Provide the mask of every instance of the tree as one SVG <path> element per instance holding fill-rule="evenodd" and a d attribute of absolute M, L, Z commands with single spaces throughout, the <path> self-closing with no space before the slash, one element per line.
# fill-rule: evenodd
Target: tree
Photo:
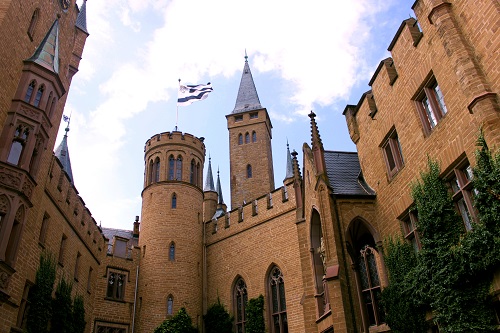
<path fill-rule="evenodd" d="M 205 324 L 205 333 L 231 333 L 233 329 L 233 318 L 221 303 L 219 297 L 216 302 L 208 308 L 206 315 L 203 316 Z"/>
<path fill-rule="evenodd" d="M 82 295 L 78 295 L 74 297 L 73 303 L 72 319 L 73 321 L 73 333 L 84 333 L 86 324 L 85 317 L 84 301 Z"/>
<path fill-rule="evenodd" d="M 71 294 L 72 290 L 72 284 L 68 282 L 63 278 L 61 278 L 57 286 L 55 294 L 55 298 L 53 301 L 53 306 L 51 326 L 50 333 L 72 333 L 73 325 L 73 314 Z"/>
<path fill-rule="evenodd" d="M 247 320 L 245 326 L 245 333 L 265 333 L 264 308 L 264 299 L 263 295 L 259 295 L 257 298 L 253 298 L 249 300 L 246 308 L 246 312 Z"/>
<path fill-rule="evenodd" d="M 194 327 L 192 325 L 192 320 L 183 306 L 174 317 L 167 319 L 159 326 L 154 330 L 154 333 L 196 333 L 199 331 Z"/>
<path fill-rule="evenodd" d="M 49 253 L 42 253 L 40 257 L 40 262 L 39 267 L 36 273 L 35 282 L 29 295 L 29 301 L 30 305 L 27 316 L 27 331 L 30 333 L 47 333 L 48 324 L 52 314 L 52 294 L 56 273 L 55 260 Z"/>

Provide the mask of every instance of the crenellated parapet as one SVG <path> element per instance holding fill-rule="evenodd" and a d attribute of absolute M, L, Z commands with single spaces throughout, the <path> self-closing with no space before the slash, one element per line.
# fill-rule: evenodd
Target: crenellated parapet
<path fill-rule="evenodd" d="M 235 235 L 264 223 L 270 222 L 279 217 L 290 213 L 290 223 L 294 223 L 296 220 L 295 208 L 296 210 L 296 201 L 293 181 L 282 187 L 230 211 L 218 219 L 213 219 L 205 223 L 205 230 L 206 244 L 209 245 Z"/>
<path fill-rule="evenodd" d="M 62 165 L 57 158 L 53 155 L 50 169 L 45 188 L 45 192 L 53 205 L 71 228 L 75 234 L 99 263 L 101 257 L 106 250 L 105 238 L 90 211 L 85 204 L 74 185 L 64 170 Z"/>

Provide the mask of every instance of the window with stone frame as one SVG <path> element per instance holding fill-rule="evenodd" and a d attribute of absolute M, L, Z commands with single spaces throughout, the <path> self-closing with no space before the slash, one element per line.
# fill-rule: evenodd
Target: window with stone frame
<path fill-rule="evenodd" d="M 169 246 L 169 261 L 175 261 L 175 242 L 172 241 Z"/>
<path fill-rule="evenodd" d="M 417 221 L 418 223 L 417 212 L 414 210 L 410 210 L 400 219 L 402 226 L 403 235 L 406 241 L 411 244 L 416 253 L 422 248 L 420 243 L 419 234 L 417 228 Z"/>
<path fill-rule="evenodd" d="M 247 168 L 247 178 L 252 178 L 253 174 L 252 173 L 252 166 L 249 164 L 248 163 L 246 170 Z"/>
<path fill-rule="evenodd" d="M 175 172 L 175 159 L 173 155 L 171 155 L 169 156 L 168 175 L 168 180 L 174 180 Z"/>
<path fill-rule="evenodd" d="M 172 316 L 173 314 L 173 296 L 171 295 L 169 295 L 167 299 L 167 316 Z"/>
<path fill-rule="evenodd" d="M 154 164 L 154 182 L 159 182 L 160 180 L 160 169 L 161 171 L 160 165 L 160 161 L 159 157 L 156 157 Z"/>
<path fill-rule="evenodd" d="M 239 333 L 245 333 L 246 313 L 246 308 L 248 301 L 248 296 L 246 284 L 242 277 L 239 277 L 234 287 L 233 295 L 233 299 L 235 318 L 234 317 L 236 332 Z"/>
<path fill-rule="evenodd" d="M 39 236 L 39 245 L 40 243 L 43 247 L 45 245 L 46 237 L 47 236 L 50 219 L 50 217 L 46 212 L 43 217 L 41 228 Z"/>
<path fill-rule="evenodd" d="M 35 107 L 39 107 L 41 99 L 42 99 L 45 88 L 46 87 L 42 84 L 38 89 L 36 94 L 35 97 L 33 104 Z"/>
<path fill-rule="evenodd" d="M 29 311 L 30 304 L 29 300 L 29 296 L 32 289 L 33 284 L 31 282 L 27 281 L 26 280 L 22 296 L 19 307 L 18 312 L 16 323 L 16 327 L 23 330 L 23 333 L 27 328 L 26 324 L 27 320 L 27 315 Z"/>
<path fill-rule="evenodd" d="M 245 142 L 246 144 L 250 143 L 250 136 L 248 132 L 245 134 Z"/>
<path fill-rule="evenodd" d="M 176 167 L 175 180 L 179 180 L 178 181 L 182 180 L 182 157 L 179 155 L 176 160 Z"/>
<path fill-rule="evenodd" d="M 123 301 L 125 296 L 125 288 L 127 277 L 126 272 L 121 271 L 113 269 L 108 269 L 107 281 L 107 285 L 106 298 L 112 300 Z"/>
<path fill-rule="evenodd" d="M 28 139 L 30 132 L 29 127 L 25 125 L 19 124 L 16 129 L 14 135 L 8 157 L 7 162 L 15 165 L 19 165 L 24 149 L 26 143 Z"/>
<path fill-rule="evenodd" d="M 59 253 L 58 259 L 58 263 L 62 266 L 64 265 L 64 261 L 65 253 L 66 249 L 67 237 L 64 233 L 61 238 Z"/>
<path fill-rule="evenodd" d="M 243 143 L 243 135 L 240 133 L 238 136 L 238 145 L 242 145 Z"/>
<path fill-rule="evenodd" d="M 269 297 L 270 321 L 271 319 L 270 332 L 273 333 L 288 333 L 288 322 L 286 309 L 286 305 L 285 288 L 283 276 L 281 271 L 276 265 L 271 271 L 268 279 Z"/>
<path fill-rule="evenodd" d="M 176 193 L 174 193 L 172 194 L 171 203 L 171 207 L 172 209 L 176 209 L 177 207 L 177 197 Z"/>
<path fill-rule="evenodd" d="M 7 246 L 5 250 L 5 262 L 13 268 L 17 256 L 17 252 L 19 247 L 19 243 L 21 236 L 21 232 L 25 217 L 25 210 L 24 205 L 18 208 L 14 219 L 8 240 Z"/>
<path fill-rule="evenodd" d="M 477 214 L 473 205 L 473 190 L 472 182 L 473 174 L 472 169 L 467 160 L 465 160 L 457 164 L 457 165 L 446 177 L 451 189 L 456 208 L 463 220 L 464 224 L 466 230 L 471 230 L 473 227 L 473 222 L 477 220 Z"/>
<path fill-rule="evenodd" d="M 361 288 L 361 295 L 364 307 L 368 318 L 367 318 L 370 326 L 378 326 L 385 322 L 385 313 L 381 304 L 381 287 L 377 264 L 376 255 L 378 255 L 377 251 L 367 244 L 361 249 L 358 262 L 359 264 L 359 272 Z"/>
<path fill-rule="evenodd" d="M 36 81 L 34 80 L 32 80 L 29 84 L 27 88 L 26 93 L 24 99 L 24 100 L 26 103 L 30 103 L 33 93 L 36 87 Z"/>
<path fill-rule="evenodd" d="M 129 325 L 111 323 L 103 322 L 97 322 L 96 320 L 94 332 L 97 333 L 129 333 L 128 326 Z"/>
<path fill-rule="evenodd" d="M 404 165 L 404 162 L 401 145 L 395 128 L 392 128 L 381 145 L 383 155 L 387 169 L 388 176 L 391 179 L 396 175 L 398 171 L 402 169 Z"/>
<path fill-rule="evenodd" d="M 252 134 L 252 142 L 257 142 L 257 136 L 255 131 L 253 131 Z"/>
<path fill-rule="evenodd" d="M 93 269 L 94 268 L 90 267 L 89 268 L 87 279 L 87 291 L 90 295 L 91 291 L 92 285 Z"/>
<path fill-rule="evenodd" d="M 447 109 L 441 89 L 433 74 L 426 81 L 423 87 L 416 96 L 415 101 L 417 111 L 421 120 L 425 135 L 429 135 L 432 130 L 447 113 Z"/>
<path fill-rule="evenodd" d="M 38 8 L 36 8 L 32 15 L 32 16 L 28 29 L 27 33 L 31 41 L 33 41 L 34 37 L 34 33 L 38 23 L 40 14 L 40 9 Z"/>
<path fill-rule="evenodd" d="M 190 178 L 190 182 L 191 184 L 199 186 L 200 184 L 200 165 L 201 164 L 197 163 L 193 158 L 191 162 Z"/>
<path fill-rule="evenodd" d="M 77 255 L 75 263 L 74 274 L 74 280 L 78 282 L 79 278 L 80 265 L 81 257 L 82 256 L 80 252 L 78 252 Z"/>

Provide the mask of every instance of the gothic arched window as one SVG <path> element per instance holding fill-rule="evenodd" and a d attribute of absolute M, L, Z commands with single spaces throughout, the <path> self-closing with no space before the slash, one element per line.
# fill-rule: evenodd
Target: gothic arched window
<path fill-rule="evenodd" d="M 28 86 L 25 96 L 24 101 L 28 103 L 30 102 L 33 92 L 36 86 L 36 81 L 34 80 L 32 80 Z"/>
<path fill-rule="evenodd" d="M 191 184 L 198 185 L 198 168 L 199 164 L 197 165 L 194 159 L 192 159 L 191 164 L 190 181 Z"/>
<path fill-rule="evenodd" d="M 175 192 L 172 196 L 171 204 L 171 208 L 175 209 L 177 205 L 177 197 Z"/>
<path fill-rule="evenodd" d="M 160 178 L 160 160 L 158 156 L 155 160 L 154 171 L 154 180 L 155 182 L 159 182 Z"/>
<path fill-rule="evenodd" d="M 250 136 L 248 132 L 245 134 L 245 142 L 246 144 L 250 142 Z"/>
<path fill-rule="evenodd" d="M 149 165 L 149 170 L 147 178 L 147 183 L 148 185 L 152 183 L 153 181 L 154 169 L 153 162 L 151 159 Z"/>
<path fill-rule="evenodd" d="M 173 296 L 171 295 L 169 295 L 167 299 L 167 315 L 173 315 Z"/>
<path fill-rule="evenodd" d="M 257 140 L 256 132 L 254 130 L 252 133 L 252 142 L 256 142 Z"/>
<path fill-rule="evenodd" d="M 38 8 L 36 8 L 32 15 L 32 16 L 29 27 L 27 32 L 29 37 L 32 42 L 33 40 L 34 33 L 39 17 L 40 13 L 40 9 Z"/>
<path fill-rule="evenodd" d="M 10 164 L 18 165 L 20 161 L 25 144 L 29 135 L 29 128 L 19 125 L 16 129 L 7 160 Z"/>
<path fill-rule="evenodd" d="M 175 244 L 173 241 L 170 243 L 169 250 L 169 261 L 174 261 L 175 259 Z"/>
<path fill-rule="evenodd" d="M 33 105 L 36 107 L 39 107 L 40 102 L 43 95 L 43 93 L 45 89 L 44 85 L 41 85 L 38 89 L 36 94 L 35 97 Z"/>
<path fill-rule="evenodd" d="M 381 289 L 376 260 L 375 256 L 376 252 L 373 248 L 366 244 L 360 251 L 359 262 L 359 272 L 361 287 L 362 298 L 366 311 L 370 325 L 379 325 L 384 322 L 384 312 L 380 304 L 381 296 Z"/>
<path fill-rule="evenodd" d="M 234 287 L 233 298 L 234 306 L 235 320 L 236 332 L 241 333 L 245 332 L 246 314 L 245 310 L 247 305 L 248 299 L 247 288 L 244 280 L 240 277 L 237 281 Z"/>
<path fill-rule="evenodd" d="M 274 266 L 270 273 L 268 281 L 269 293 L 269 307 L 271 315 L 271 333 L 288 333 L 288 324 L 286 310 L 286 306 L 285 289 L 283 277 L 281 270 L 276 266 Z"/>
<path fill-rule="evenodd" d="M 177 158 L 176 163 L 175 170 L 176 168 L 176 173 L 175 180 L 182 180 L 182 158 L 180 155 Z"/>
<path fill-rule="evenodd" d="M 241 133 L 240 133 L 238 137 L 238 143 L 239 145 L 243 144 L 243 137 Z"/>
<path fill-rule="evenodd" d="M 247 165 L 247 178 L 252 178 L 252 167 L 249 163 L 249 165 Z"/>
<path fill-rule="evenodd" d="M 169 180 L 174 180 L 175 164 L 175 160 L 173 155 L 170 155 L 169 158 L 168 179 Z"/>

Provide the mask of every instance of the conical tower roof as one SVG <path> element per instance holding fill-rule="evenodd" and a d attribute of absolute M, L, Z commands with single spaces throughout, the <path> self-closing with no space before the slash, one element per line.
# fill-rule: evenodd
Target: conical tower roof
<path fill-rule="evenodd" d="M 71 165 L 68 147 L 67 140 L 67 136 L 69 129 L 69 123 L 68 125 L 65 129 L 65 134 L 61 142 L 55 151 L 55 155 L 59 160 L 63 167 L 63 169 L 67 174 L 70 179 L 71 183 L 73 183 L 73 178 Z"/>
<path fill-rule="evenodd" d="M 46 68 L 55 73 L 59 73 L 59 61 L 58 46 L 59 24 L 58 19 L 56 19 L 46 35 L 38 47 L 35 51 L 32 57 L 27 60 L 34 62 Z"/>
<path fill-rule="evenodd" d="M 204 187 L 204 190 L 205 192 L 210 191 L 216 192 L 216 189 L 215 189 L 213 177 L 211 163 L 211 159 L 209 156 L 209 161 L 207 175 Z"/>
<path fill-rule="evenodd" d="M 88 34 L 87 28 L 86 17 L 86 4 L 87 0 L 84 0 L 82 5 L 80 8 L 79 14 L 78 14 L 75 26 L 79 28 L 83 31 Z"/>
<path fill-rule="evenodd" d="M 290 151 L 288 141 L 287 144 L 287 155 L 286 170 L 286 174 L 285 179 L 293 178 L 294 174 L 293 169 L 292 157 Z"/>
<path fill-rule="evenodd" d="M 220 205 L 224 204 L 222 191 L 221 187 L 219 171 L 218 169 L 217 176 L 217 186 L 216 191 L 218 195 L 218 204 Z"/>
<path fill-rule="evenodd" d="M 235 107 L 232 113 L 238 113 L 262 108 L 253 79 L 248 62 L 248 58 L 245 54 L 245 63 L 237 97 Z"/>

